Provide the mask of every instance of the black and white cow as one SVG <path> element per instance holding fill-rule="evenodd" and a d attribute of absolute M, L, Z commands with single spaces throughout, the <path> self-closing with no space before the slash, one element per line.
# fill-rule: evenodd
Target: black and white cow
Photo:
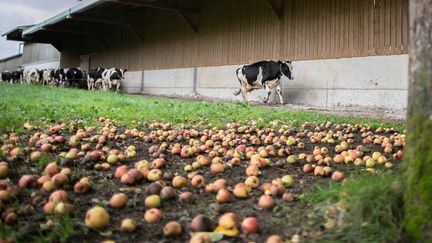
<path fill-rule="evenodd" d="M 89 70 L 87 76 L 87 84 L 88 90 L 95 90 L 95 88 L 100 88 L 102 85 L 102 75 L 105 70 L 105 68 L 99 67 L 98 68 L 92 69 Z"/>
<path fill-rule="evenodd" d="M 63 86 L 65 81 L 65 73 L 63 68 L 60 67 L 53 70 L 53 85 L 56 86 Z"/>
<path fill-rule="evenodd" d="M 25 75 L 25 79 L 27 84 L 36 84 L 40 82 L 41 81 L 41 77 L 40 72 L 39 70 L 35 68 L 30 68 L 32 69 L 27 70 Z"/>
<path fill-rule="evenodd" d="M 114 68 L 110 68 L 103 71 L 102 76 L 102 82 L 103 90 L 106 91 L 111 90 L 114 85 L 116 91 L 117 93 L 120 89 L 121 80 L 125 79 L 124 78 L 124 74 L 127 70 L 128 69 L 123 70 L 123 69 Z"/>
<path fill-rule="evenodd" d="M 247 65 L 246 65 L 236 70 L 236 74 L 241 86 L 238 90 L 234 92 L 234 95 L 238 96 L 241 92 L 242 96 L 243 102 L 247 102 L 247 93 L 258 89 L 265 88 L 267 93 L 266 98 L 265 96 L 262 103 L 266 103 L 268 100 L 272 89 L 276 88 L 281 104 L 283 104 L 283 98 L 281 93 L 280 80 L 281 76 L 284 75 L 290 80 L 294 78 L 292 73 L 293 67 L 291 61 L 282 62 L 282 61 L 262 61 Z"/>
<path fill-rule="evenodd" d="M 13 83 L 12 73 L 8 72 L 9 71 L 5 71 L 1 73 L 1 74 L 0 80 L 4 81 L 2 82 Z"/>
<path fill-rule="evenodd" d="M 23 79 L 23 72 L 22 70 L 10 72 L 6 71 L 1 73 L 1 77 L 0 80 L 2 80 L 6 82 L 13 83 L 21 83 Z"/>
<path fill-rule="evenodd" d="M 11 73 L 13 82 L 16 83 L 23 83 L 23 70 L 16 70 L 18 71 L 14 71 Z"/>
<path fill-rule="evenodd" d="M 48 85 L 52 86 L 53 85 L 52 81 L 54 72 L 53 69 L 44 69 L 42 73 L 42 85 Z"/>
<path fill-rule="evenodd" d="M 71 87 L 78 87 L 80 86 L 80 82 L 83 78 L 83 74 L 81 70 L 79 68 L 75 67 L 68 69 L 65 76 L 66 86 Z"/>

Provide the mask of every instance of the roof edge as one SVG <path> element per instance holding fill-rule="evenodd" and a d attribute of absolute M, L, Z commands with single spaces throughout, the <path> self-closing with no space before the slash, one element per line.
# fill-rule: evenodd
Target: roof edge
<path fill-rule="evenodd" d="M 32 27 L 33 26 L 35 25 L 20 25 L 22 26 L 17 26 L 10 29 L 4 32 L 3 32 L 1 36 L 3 37 L 14 32 L 18 30 L 23 30 L 23 31 Z"/>
<path fill-rule="evenodd" d="M 68 9 L 50 18 L 46 19 L 46 20 L 31 27 L 23 31 L 23 36 L 32 34 L 38 31 L 43 29 L 46 26 L 54 24 L 66 19 L 67 19 L 67 16 L 72 14 L 81 12 L 89 9 L 104 3 L 108 1 L 106 0 L 89 0 L 88 2 L 84 2 L 74 7 Z"/>
<path fill-rule="evenodd" d="M 17 53 L 19 54 L 15 54 L 7 57 L 1 58 L 0 57 L 0 62 L 6 61 L 17 57 L 22 56 L 22 53 Z"/>

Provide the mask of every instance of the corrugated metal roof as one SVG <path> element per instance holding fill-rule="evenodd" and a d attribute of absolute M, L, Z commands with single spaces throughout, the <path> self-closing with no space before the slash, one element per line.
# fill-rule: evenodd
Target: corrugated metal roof
<path fill-rule="evenodd" d="M 88 2 L 84 2 L 74 7 L 64 11 L 59 14 L 48 19 L 38 24 L 37 24 L 23 32 L 23 36 L 31 34 L 43 29 L 46 26 L 54 24 L 66 19 L 68 15 L 70 15 L 74 13 L 79 13 L 81 12 L 89 9 L 107 2 L 106 0 L 89 0 Z"/>

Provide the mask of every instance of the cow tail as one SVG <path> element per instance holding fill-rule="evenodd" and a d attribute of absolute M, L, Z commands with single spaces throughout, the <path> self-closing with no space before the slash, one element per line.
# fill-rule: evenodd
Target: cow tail
<path fill-rule="evenodd" d="M 243 68 L 238 68 L 236 71 L 236 75 L 238 80 L 240 84 L 241 86 L 242 84 L 242 82 L 239 77 L 239 73 L 242 69 Z M 239 88 L 239 89 L 233 92 L 235 96 L 239 95 L 241 92 L 241 88 Z"/>

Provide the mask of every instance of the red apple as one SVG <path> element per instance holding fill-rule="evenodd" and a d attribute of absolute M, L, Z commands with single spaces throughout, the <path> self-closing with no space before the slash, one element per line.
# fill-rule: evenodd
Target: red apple
<path fill-rule="evenodd" d="M 109 202 L 110 202 L 110 206 L 114 208 L 120 208 L 124 207 L 127 203 L 128 199 L 128 196 L 126 194 L 122 193 L 117 193 L 112 196 Z"/>
<path fill-rule="evenodd" d="M 156 208 L 152 208 L 152 209 L 147 210 L 144 215 L 144 218 L 146 222 L 151 223 L 156 223 L 160 221 L 162 216 L 162 214 L 160 210 Z"/>
<path fill-rule="evenodd" d="M 57 190 L 50 194 L 49 201 L 54 203 L 61 202 L 68 202 L 68 195 L 66 191 L 62 190 Z"/>
<path fill-rule="evenodd" d="M 272 208 L 274 205 L 274 201 L 272 197 L 267 195 L 262 195 L 259 200 L 258 203 L 259 206 L 263 208 Z"/>
<path fill-rule="evenodd" d="M 25 188 L 33 184 L 37 181 L 36 178 L 32 175 L 23 175 L 20 179 L 18 183 L 19 187 L 21 188 Z"/>
<path fill-rule="evenodd" d="M 55 162 L 52 162 L 50 163 L 46 166 L 44 171 L 46 175 L 52 176 L 60 172 L 60 168 L 59 167 Z"/>
<path fill-rule="evenodd" d="M 196 188 L 202 187 L 204 185 L 205 181 L 204 177 L 201 175 L 196 175 L 192 178 L 191 182 L 192 186 Z"/>
<path fill-rule="evenodd" d="M 115 173 L 115 177 L 120 179 L 123 175 L 127 173 L 129 169 L 128 168 L 126 165 L 121 165 L 123 166 L 119 166 L 116 170 Z"/>
<path fill-rule="evenodd" d="M 250 217 L 246 218 L 242 221 L 241 226 L 242 231 L 246 234 L 249 234 L 256 233 L 258 229 L 258 226 L 257 219 L 253 217 Z"/>

